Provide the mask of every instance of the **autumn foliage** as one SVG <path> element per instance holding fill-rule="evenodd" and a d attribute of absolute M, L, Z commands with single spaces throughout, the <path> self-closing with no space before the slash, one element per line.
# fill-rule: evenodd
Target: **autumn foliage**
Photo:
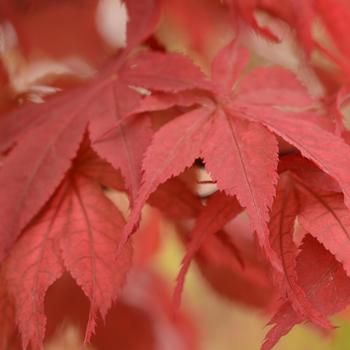
<path fill-rule="evenodd" d="M 328 318 L 350 304 L 350 140 L 344 112 L 349 96 L 350 64 L 350 42 L 346 34 L 350 29 L 350 2 L 343 0 L 204 0 L 136 0 L 114 1 L 113 10 L 126 13 L 125 40 L 111 41 L 101 34 L 95 18 L 104 1 L 1 0 L 0 5 L 0 298 L 0 349 L 42 349 L 66 318 L 80 328 L 86 344 L 98 349 L 194 350 L 199 348 L 194 322 L 180 301 L 191 262 L 196 263 L 207 282 L 222 297 L 261 310 L 272 320 L 261 350 L 269 350 L 297 324 L 307 323 L 328 333 L 334 327 Z M 175 283 L 171 289 L 152 266 L 151 261 L 160 248 L 163 220 L 172 221 L 185 252 Z M 37 66 L 48 68 L 38 76 L 33 73 Z M 129 199 L 127 214 L 120 198 Z M 238 223 L 249 219 L 249 226 Z"/>

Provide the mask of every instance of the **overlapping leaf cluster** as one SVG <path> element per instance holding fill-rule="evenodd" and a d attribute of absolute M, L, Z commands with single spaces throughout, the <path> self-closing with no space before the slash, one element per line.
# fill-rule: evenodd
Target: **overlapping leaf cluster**
<path fill-rule="evenodd" d="M 89 81 L 59 93 L 41 104 L 28 103 L 3 114 L 0 119 L 0 149 L 3 161 L 0 172 L 0 248 L 1 270 L 0 309 L 2 349 L 15 344 L 16 328 L 20 331 L 23 347 L 42 348 L 47 324 L 43 301 L 50 287 L 69 273 L 90 301 L 84 340 L 103 347 L 109 333 L 95 325 L 99 315 L 121 325 L 120 314 L 138 324 L 140 317 L 146 335 L 140 348 L 157 348 L 160 335 L 150 340 L 147 322 L 156 323 L 165 318 L 183 340 L 183 349 L 194 349 L 196 345 L 167 313 L 167 297 L 153 298 L 152 294 L 163 295 L 162 282 L 144 267 L 151 249 L 153 225 L 145 239 L 137 238 L 142 209 L 149 204 L 175 223 L 186 250 L 174 294 L 174 307 L 179 305 L 186 273 L 194 257 L 203 274 L 217 291 L 230 298 L 252 306 L 274 310 L 271 327 L 262 348 L 268 350 L 295 325 L 307 321 L 326 330 L 333 328 L 328 317 L 350 304 L 350 148 L 340 112 L 341 104 L 346 100 L 349 44 L 341 33 L 348 27 L 350 11 L 342 1 L 306 1 L 296 9 L 294 1 L 286 1 L 282 7 L 278 1 L 228 1 L 218 4 L 231 14 L 225 18 L 233 29 L 232 38 L 212 58 L 208 75 L 185 55 L 168 52 L 151 40 L 161 17 L 161 2 L 128 0 L 126 4 L 129 16 L 126 45 Z M 275 66 L 259 66 L 251 69 L 248 64 L 252 53 L 244 47 L 244 36 L 253 30 L 271 45 L 281 40 L 272 30 L 261 27 L 255 16 L 256 10 L 264 10 L 294 28 L 304 55 L 303 65 L 317 76 L 325 91 L 323 98 L 312 96 L 294 72 Z M 195 169 L 200 162 L 215 183 L 215 192 L 204 201 L 195 191 L 197 181 Z M 311 34 L 311 26 L 316 16 L 320 17 L 338 48 L 337 54 L 314 40 Z M 107 188 L 128 193 L 130 214 L 125 222 L 121 210 L 104 195 Z M 343 73 L 341 77 L 315 66 L 311 60 L 311 51 L 318 49 Z M 245 211 L 260 248 L 255 250 L 254 236 L 234 222 Z M 1 10 L 15 24 L 16 17 L 9 4 Z M 140 294 L 140 289 L 145 289 L 137 299 L 138 305 L 127 305 L 128 295 Z M 84 314 L 71 305 L 70 313 Z M 189 219 L 196 222 L 191 229 L 188 224 Z M 128 273 L 131 281 L 124 287 Z"/>

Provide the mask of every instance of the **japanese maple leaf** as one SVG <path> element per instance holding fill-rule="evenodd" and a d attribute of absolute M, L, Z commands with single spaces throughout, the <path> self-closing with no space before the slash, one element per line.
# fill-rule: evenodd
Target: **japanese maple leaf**
<path fill-rule="evenodd" d="M 99 94 L 99 99 L 94 106 L 94 110 L 89 111 L 95 115 L 91 121 L 89 129 L 92 140 L 92 145 L 99 155 L 113 165 L 116 169 L 120 169 L 130 194 L 131 203 L 133 204 L 139 189 L 141 181 L 141 166 L 144 153 L 151 140 L 152 133 L 150 121 L 147 117 L 135 119 L 125 118 L 138 106 L 141 96 L 132 86 L 135 80 L 144 81 L 146 85 L 162 86 L 170 91 L 180 91 L 192 89 L 206 84 L 200 81 L 202 77 L 199 69 L 186 61 L 182 56 L 174 54 L 167 57 L 169 61 L 166 66 L 163 54 L 153 53 L 147 62 L 160 69 L 134 73 L 132 65 L 127 64 L 126 57 L 123 53 L 113 66 L 105 72 L 106 82 Z M 185 65 L 189 67 L 174 79 L 171 88 L 168 83 L 174 72 L 171 66 Z M 144 60 L 142 55 L 135 60 Z"/>
<path fill-rule="evenodd" d="M 309 300 L 316 309 L 323 314 L 328 316 L 340 311 L 350 303 L 350 280 L 347 276 L 341 264 L 335 260 L 334 256 L 329 252 L 314 238 L 307 234 L 304 240 L 301 248 L 301 252 L 297 259 L 297 274 L 299 282 Z M 267 335 L 261 350 L 269 350 L 277 343 L 280 338 L 286 334 L 296 325 L 305 321 L 306 317 L 296 313 L 291 304 L 287 301 L 279 310 L 269 323 L 274 325 Z"/>
<path fill-rule="evenodd" d="M 269 137 L 269 131 L 258 124 L 227 115 L 225 110 L 209 100 L 207 104 L 193 110 L 175 119 L 167 124 L 156 133 L 151 144 L 146 153 L 143 165 L 144 172 L 143 183 L 138 199 L 125 232 L 125 239 L 131 233 L 138 219 L 140 211 L 144 203 L 159 184 L 171 177 L 179 174 L 187 167 L 191 166 L 194 160 L 199 157 L 204 158 L 207 169 L 217 183 L 219 189 L 223 190 L 229 195 L 236 195 L 241 204 L 247 209 L 260 238 L 260 244 L 265 247 L 268 255 L 272 257 L 273 253 L 269 247 L 268 240 L 263 237 L 269 236 L 266 223 L 269 207 L 272 203 L 276 179 L 277 155 L 278 150 L 277 142 L 273 137 Z M 212 93 L 220 99 L 227 99 L 232 86 L 247 58 L 244 52 L 238 60 L 236 51 L 231 56 L 232 44 L 219 53 L 213 64 L 213 82 L 209 86 Z M 153 86 L 142 80 L 138 84 L 149 88 L 164 89 L 162 85 Z M 133 68 L 145 71 L 147 65 L 144 60 Z M 223 72 L 224 63 L 231 74 Z M 272 180 L 267 182 L 266 178 Z M 171 88 L 172 80 L 169 84 Z M 181 70 L 180 65 L 177 69 Z"/>
<path fill-rule="evenodd" d="M 28 105 L 23 109 L 10 114 L 0 123 L 1 129 L 6 137 L 2 146 L 4 151 L 18 141 L 18 145 L 5 162 L 4 169 L 0 175 L 1 182 L 8 184 L 6 192 L 2 198 L 3 216 L 0 221 L 5 232 L 1 249 L 7 251 L 16 238 L 18 234 L 33 217 L 47 200 L 69 167 L 72 158 L 88 122 L 94 149 L 117 169 L 121 169 L 126 185 L 130 192 L 132 202 L 136 195 L 141 177 L 141 163 L 144 150 L 148 144 L 151 136 L 150 121 L 146 118 L 121 123 L 122 118 L 136 106 L 140 98 L 138 93 L 129 86 L 134 76 L 128 81 L 128 74 L 123 73 L 123 68 L 127 55 L 127 50 L 109 67 L 88 85 L 55 98 L 42 105 Z M 182 74 L 174 84 L 174 89 L 178 90 L 193 88 L 200 77 L 199 69 L 189 64 L 189 69 Z M 163 66 L 166 69 L 148 75 L 148 80 L 157 83 L 167 80 L 172 71 Z M 172 55 L 173 64 L 181 64 L 183 58 L 178 55 Z M 61 150 L 55 160 L 50 160 L 52 148 Z M 163 56 L 154 54 L 154 62 L 163 61 Z M 116 74 L 120 74 L 122 78 L 116 79 Z M 54 168 L 46 166 L 52 163 Z M 31 171 L 23 171 L 23 167 Z M 27 201 L 31 202 L 27 209 Z M 21 128 L 17 127 L 18 121 Z M 7 196 L 12 200 L 6 200 Z"/>
<path fill-rule="evenodd" d="M 101 188 L 100 182 L 88 171 L 84 160 L 79 160 L 66 176 L 64 180 L 49 202 L 35 219 L 24 231 L 12 249 L 4 264 L 6 287 L 15 303 L 16 311 L 16 319 L 23 341 L 24 349 L 30 343 L 34 349 L 41 348 L 44 339 L 46 320 L 44 312 L 44 297 L 49 288 L 67 269 L 90 300 L 90 310 L 85 339 L 88 342 L 94 330 L 96 316 L 98 312 L 104 317 L 118 293 L 123 284 L 131 263 L 131 251 L 129 246 L 118 263 L 114 258 L 124 224 L 124 220 L 118 209 L 105 196 Z"/>
<path fill-rule="evenodd" d="M 117 101 L 113 101 L 113 95 L 121 83 L 106 75 L 102 75 L 85 85 L 56 97 L 41 105 L 26 105 L 23 109 L 10 114 L 3 121 L 4 132 L 10 136 L 4 139 L 3 151 L 16 144 L 4 161 L 4 165 L 0 172 L 0 181 L 7 184 L 0 198 L 0 203 L 3 209 L 0 217 L 2 237 L 0 248 L 0 260 L 6 255 L 23 228 L 30 222 L 48 200 L 63 178 L 70 167 L 90 120 L 90 132 L 93 140 L 96 133 L 103 132 L 103 127 L 111 128 L 113 121 L 117 122 L 120 117 Z M 150 136 L 149 122 L 146 118 L 141 121 L 132 122 L 127 125 L 120 125 L 117 129 L 117 135 L 106 142 L 99 143 L 96 147 L 110 162 L 116 168 L 121 168 L 123 175 L 127 174 L 127 187 L 135 188 L 141 166 L 142 146 L 148 143 Z M 124 108 L 127 109 L 138 97 L 137 93 L 126 87 Z M 17 127 L 11 127 L 18 122 L 26 129 L 22 130 Z M 137 140 L 139 146 L 132 147 Z M 111 145 L 116 147 L 111 149 Z"/>
<path fill-rule="evenodd" d="M 266 223 L 275 192 L 278 145 L 275 134 L 279 135 L 288 142 L 299 149 L 304 156 L 312 160 L 322 169 L 337 180 L 345 194 L 346 201 L 349 205 L 350 193 L 350 174 L 345 170 L 350 164 L 350 150 L 343 140 L 324 130 L 315 124 L 317 114 L 304 110 L 313 103 L 305 90 L 291 73 L 279 68 L 269 68 L 256 69 L 239 84 L 237 80 L 247 61 L 247 54 L 233 41 L 219 52 L 212 64 L 212 80 L 201 89 L 207 89 L 211 97 L 201 102 L 195 101 L 199 106 L 172 120 L 156 132 L 150 146 L 146 152 L 143 164 L 143 182 L 134 208 L 128 221 L 124 234 L 124 243 L 137 226 L 142 207 L 152 192 L 170 177 L 178 175 L 198 157 L 203 158 L 206 167 L 219 189 L 231 196 L 235 195 L 242 206 L 246 208 L 253 227 L 257 233 L 260 244 L 276 267 L 280 268 L 280 264 L 268 241 L 269 230 Z M 165 88 L 163 84 L 147 83 L 145 79 L 137 80 L 136 75 L 148 74 L 151 68 L 151 59 L 145 54 L 129 64 L 135 77 L 134 84 L 153 90 L 167 92 L 172 89 L 173 80 Z M 174 104 L 181 100 L 177 92 L 174 96 Z M 145 98 L 143 104 L 150 105 L 151 96 Z M 161 105 L 162 96 L 158 94 L 157 105 Z M 170 94 L 165 103 L 162 108 L 169 106 Z M 291 107 L 296 108 L 300 113 L 292 112 Z M 181 72 L 182 68 L 179 64 L 176 69 Z M 184 103 L 189 104 L 188 95 Z M 326 147 L 319 147 L 320 143 Z"/>
<path fill-rule="evenodd" d="M 121 170 L 132 201 L 138 189 L 141 176 L 141 164 L 143 152 L 150 140 L 151 134 L 150 123 L 148 119 L 120 122 L 124 115 L 137 105 L 140 95 L 130 87 L 131 83 L 123 73 L 123 69 L 131 49 L 145 37 L 138 30 L 135 21 L 140 16 L 137 10 L 138 16 L 128 24 L 132 42 L 117 58 L 93 79 L 84 85 L 54 97 L 42 105 L 28 105 L 0 119 L 0 128 L 6 137 L 0 144 L 0 151 L 5 151 L 12 147 L 10 154 L 6 158 L 0 173 L 0 182 L 6 184 L 0 199 L 2 210 L 0 215 L 1 231 L 0 260 L 4 258 L 19 235 L 45 204 L 62 180 L 69 168 L 87 127 L 89 128 L 94 149 L 117 169 Z M 160 70 L 153 78 L 165 79 L 169 73 L 165 67 L 162 74 Z M 179 77 L 180 90 L 185 88 L 183 79 L 188 72 Z M 151 31 L 145 18 L 143 24 L 147 32 Z M 177 62 L 183 58 L 175 55 L 173 62 Z M 148 24 L 153 28 L 155 22 L 153 18 Z M 194 79 L 199 70 L 194 68 Z M 144 6 L 153 6 L 151 1 Z M 147 9 L 152 18 L 153 12 Z M 191 75 L 188 79 L 191 88 Z M 152 80 L 152 73 L 148 78 Z M 124 77 L 118 78 L 118 74 Z"/>
<path fill-rule="evenodd" d="M 346 273 L 350 276 L 348 254 L 350 247 L 349 242 L 350 234 L 350 220 L 349 211 L 344 202 L 344 196 L 341 192 L 339 186 L 335 181 L 309 161 L 299 156 L 292 156 L 282 160 L 281 164 L 281 168 L 289 169 L 292 174 L 295 189 L 299 200 L 298 221 L 303 229 L 314 237 L 326 247 L 330 252 L 334 254 L 336 259 L 343 264 Z"/>
<path fill-rule="evenodd" d="M 349 209 L 344 205 L 344 194 L 314 189 L 301 181 L 296 181 L 296 187 L 298 191 L 298 196 L 300 200 L 300 206 L 299 221 L 302 227 L 320 242 L 333 254 L 338 261 L 342 263 L 346 272 L 350 277 L 350 262 L 349 258 L 350 246 L 350 214 Z"/>
<path fill-rule="evenodd" d="M 271 210 L 271 219 L 269 223 L 271 244 L 273 248 L 277 253 L 281 260 L 283 269 L 283 274 L 278 271 L 273 271 L 274 279 L 274 283 L 282 297 L 286 296 L 296 313 L 308 319 L 317 325 L 324 328 L 332 328 L 327 320 L 311 303 L 308 299 L 304 291 L 299 285 L 296 270 L 296 259 L 298 252 L 297 246 L 294 242 L 294 227 L 299 208 L 297 197 L 292 179 L 288 175 L 288 173 L 283 173 L 280 178 L 276 198 Z"/>
<path fill-rule="evenodd" d="M 46 118 L 39 125 L 31 127 L 21 137 L 20 141 L 5 160 L 0 172 L 0 183 L 5 184 L 0 197 L 0 203 L 2 210 L 0 215 L 1 229 L 0 259 L 3 259 L 23 228 L 28 224 L 44 205 L 58 186 L 71 165 L 71 160 L 75 156 L 85 131 L 89 116 L 86 100 L 81 98 L 83 92 L 79 89 L 71 96 L 57 97 L 61 103 L 58 108 L 55 99 L 51 102 L 55 108 L 39 107 L 33 110 L 30 105 L 28 112 L 43 111 Z M 16 118 L 11 122 L 16 123 Z"/>

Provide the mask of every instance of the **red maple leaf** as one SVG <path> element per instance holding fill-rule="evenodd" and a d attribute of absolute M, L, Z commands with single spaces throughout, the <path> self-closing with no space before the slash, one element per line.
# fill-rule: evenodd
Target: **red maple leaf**
<path fill-rule="evenodd" d="M 236 196 L 243 207 L 246 207 L 252 224 L 258 235 L 260 244 L 276 267 L 280 270 L 280 262 L 269 245 L 267 221 L 275 192 L 278 147 L 275 135 L 278 135 L 300 150 L 303 155 L 314 162 L 327 173 L 337 180 L 345 195 L 345 201 L 349 203 L 349 174 L 345 169 L 350 163 L 349 148 L 344 141 L 316 125 L 317 113 L 303 110 L 312 103 L 307 93 L 291 73 L 278 68 L 255 70 L 240 84 L 237 80 L 247 59 L 247 54 L 233 41 L 219 52 L 212 64 L 212 79 L 205 88 L 202 84 L 204 77 L 200 79 L 197 89 L 207 90 L 208 98 L 193 99 L 199 106 L 172 120 L 155 133 L 151 144 L 146 152 L 143 164 L 143 182 L 135 205 L 124 233 L 124 243 L 137 226 L 141 209 L 151 193 L 162 183 L 168 179 L 179 174 L 187 167 L 191 166 L 194 160 L 199 157 L 203 158 L 206 168 L 216 182 L 219 189 L 232 196 Z M 134 84 L 156 91 L 154 96 L 146 97 L 137 111 L 145 111 L 144 105 L 151 109 L 153 101 L 158 108 L 169 108 L 172 96 L 174 104 L 183 102 L 188 107 L 191 95 L 179 95 L 171 80 L 166 88 L 163 82 L 149 84 L 143 79 L 135 79 Z M 150 71 L 150 65 L 145 54 L 142 61 L 129 62 L 135 75 Z M 182 72 L 188 70 L 189 61 L 182 67 L 179 63 L 176 67 L 177 73 L 174 77 L 175 82 Z M 157 94 L 157 90 L 166 91 L 173 90 L 175 94 Z M 318 148 L 319 141 L 324 144 L 332 147 Z M 297 107 L 297 113 L 290 110 Z"/>
<path fill-rule="evenodd" d="M 132 32 L 130 46 L 120 52 L 118 57 L 91 81 L 84 85 L 55 97 L 41 105 L 26 104 L 23 108 L 8 115 L 0 120 L 0 128 L 4 137 L 1 142 L 0 148 L 3 152 L 17 143 L 4 162 L 4 168 L 0 175 L 0 182 L 8 184 L 1 198 L 0 203 L 3 209 L 0 218 L 2 229 L 2 244 L 0 248 L 0 260 L 6 255 L 23 228 L 27 225 L 45 204 L 62 180 L 69 168 L 88 125 L 93 147 L 103 158 L 108 160 L 115 168 L 121 170 L 132 198 L 136 193 L 140 182 L 142 155 L 150 140 L 151 134 L 149 120 L 120 122 L 137 104 L 140 97 L 138 93 L 130 87 L 131 82 L 122 78 L 123 67 L 132 48 L 145 37 L 144 31 L 138 32 L 135 28 L 135 22 L 131 20 L 127 29 Z M 156 17 L 151 9 L 155 4 L 151 1 L 142 5 L 150 14 L 151 20 L 143 19 L 145 28 L 148 24 L 150 32 L 156 23 Z M 140 9 L 134 9 L 130 12 L 135 14 L 135 21 L 140 17 Z"/>
<path fill-rule="evenodd" d="M 297 261 L 297 271 L 299 282 L 304 291 L 314 307 L 320 312 L 325 315 L 331 315 L 343 309 L 350 302 L 349 297 L 350 281 L 340 263 L 335 260 L 333 256 L 315 239 L 308 235 L 304 240 Z M 305 321 L 305 317 L 295 312 L 291 304 L 287 301 L 279 310 L 269 323 L 275 326 L 270 330 L 262 347 L 262 350 L 268 350 L 272 348 L 282 336 L 288 333 L 295 325 Z"/>
<path fill-rule="evenodd" d="M 89 318 L 86 333 L 87 342 L 95 329 L 95 320 L 97 311 L 104 317 L 117 295 L 124 281 L 131 264 L 131 254 L 130 247 L 123 253 L 123 257 L 117 263 L 114 258 L 124 224 L 124 219 L 116 207 L 105 196 L 98 181 L 87 172 L 86 165 L 78 160 L 75 166 L 69 171 L 64 180 L 49 202 L 36 218 L 24 231 L 21 237 L 15 244 L 5 263 L 5 278 L 7 288 L 15 302 L 16 310 L 16 320 L 22 335 L 24 348 L 30 341 L 34 348 L 40 348 L 44 339 L 46 319 L 44 312 L 44 298 L 48 288 L 63 274 L 64 270 L 68 270 L 89 299 L 91 304 Z M 106 170 L 103 174 L 108 174 L 108 165 Z"/>

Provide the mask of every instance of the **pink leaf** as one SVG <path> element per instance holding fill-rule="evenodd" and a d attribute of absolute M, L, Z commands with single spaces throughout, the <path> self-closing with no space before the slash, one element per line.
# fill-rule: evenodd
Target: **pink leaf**
<path fill-rule="evenodd" d="M 285 174 L 280 180 L 276 198 L 271 211 L 271 219 L 269 225 L 271 234 L 270 235 L 271 244 L 282 261 L 283 273 L 274 271 L 275 283 L 279 289 L 282 296 L 286 293 L 293 308 L 298 314 L 308 319 L 312 322 L 321 327 L 328 328 L 332 328 L 327 319 L 317 310 L 313 306 L 308 299 L 305 293 L 298 283 L 298 279 L 296 271 L 296 257 L 298 252 L 297 247 L 293 240 L 295 220 L 298 212 L 298 203 L 292 180 Z"/>
<path fill-rule="evenodd" d="M 44 298 L 48 289 L 63 273 L 64 269 L 60 254 L 58 243 L 61 235 L 64 233 L 68 212 L 62 206 L 67 189 L 66 185 L 61 187 L 57 193 L 50 202 L 43 213 L 38 216 L 30 226 L 26 229 L 21 237 L 14 246 L 5 264 L 5 276 L 8 288 L 15 302 L 16 310 L 16 318 L 19 329 L 22 336 L 23 348 L 26 348 L 30 341 L 34 349 L 42 348 L 45 333 L 46 321 L 46 317 L 44 311 Z"/>
<path fill-rule="evenodd" d="M 128 245 L 116 263 L 115 258 L 115 252 L 119 242 L 124 221 L 120 212 L 104 195 L 99 185 L 83 177 L 76 176 L 68 179 L 70 188 L 66 196 L 65 206 L 67 221 L 65 231 L 62 235 L 61 242 L 62 255 L 65 266 L 89 298 L 91 304 L 89 318 L 86 332 L 85 341 L 89 340 L 95 329 L 96 314 L 99 311 L 103 318 L 111 306 L 124 282 L 131 263 L 131 252 Z"/>
<path fill-rule="evenodd" d="M 84 133 L 87 121 L 87 113 L 76 113 L 76 101 L 70 99 L 57 110 L 52 110 L 46 117 L 46 122 L 33 129 L 21 138 L 21 142 L 6 159 L 0 173 L 0 183 L 5 184 L 0 200 L 1 212 L 0 216 L 2 241 L 0 248 L 0 259 L 2 259 L 16 239 L 21 231 L 39 211 L 57 187 L 71 164 L 71 160 L 75 156 Z"/>
<path fill-rule="evenodd" d="M 329 316 L 340 311 L 348 305 L 350 301 L 350 281 L 340 263 L 335 260 L 333 255 L 331 254 L 315 239 L 308 234 L 304 239 L 301 251 L 297 259 L 297 274 L 300 285 L 304 290 L 308 298 L 316 309 L 323 314 Z M 280 309 L 270 322 L 270 324 L 275 324 L 272 329 L 268 332 L 264 345 L 262 346 L 262 350 L 270 350 L 282 336 L 288 333 L 295 325 L 305 321 L 305 318 L 297 315 L 289 303 L 285 303 Z"/>
<path fill-rule="evenodd" d="M 350 174 L 347 170 L 350 166 L 350 147 L 340 138 L 324 130 L 312 123 L 293 117 L 294 113 L 280 112 L 271 108 L 264 107 L 240 106 L 239 109 L 241 113 L 251 120 L 259 121 L 265 125 L 272 131 L 279 135 L 291 144 L 298 148 L 305 157 L 310 159 L 324 171 L 336 180 L 339 184 L 344 193 L 346 206 L 350 207 Z"/>
<path fill-rule="evenodd" d="M 123 237 L 120 248 L 126 242 L 130 235 L 137 228 L 140 218 L 141 211 L 146 201 L 149 197 L 157 188 L 161 184 L 170 178 L 179 174 L 188 167 L 192 165 L 194 161 L 200 154 L 200 150 L 208 131 L 209 125 L 208 121 L 212 110 L 204 108 L 198 108 L 179 117 L 168 123 L 157 132 L 154 136 L 152 142 L 145 155 L 143 166 L 144 171 L 143 182 L 137 200 L 128 220 L 127 224 L 124 230 Z"/>
<path fill-rule="evenodd" d="M 346 273 L 350 276 L 350 214 L 349 210 L 345 205 L 343 195 L 339 193 L 334 193 L 314 190 L 298 180 L 297 184 L 298 194 L 300 201 L 300 209 L 299 220 L 304 229 L 321 242 L 330 252 L 334 254 L 337 260 L 342 263 Z"/>
<path fill-rule="evenodd" d="M 278 148 L 276 139 L 269 131 L 259 124 L 248 122 L 226 115 L 219 109 L 213 121 L 212 132 L 208 136 L 203 151 L 203 155 L 206 166 L 212 177 L 217 183 L 218 188 L 232 196 L 236 195 L 241 205 L 247 209 L 252 225 L 257 233 L 260 245 L 264 248 L 266 253 L 278 268 L 279 262 L 277 257 L 269 245 L 269 234 L 267 225 L 268 217 L 268 212 L 271 206 L 275 192 L 275 186 L 277 182 L 277 160 Z"/>

